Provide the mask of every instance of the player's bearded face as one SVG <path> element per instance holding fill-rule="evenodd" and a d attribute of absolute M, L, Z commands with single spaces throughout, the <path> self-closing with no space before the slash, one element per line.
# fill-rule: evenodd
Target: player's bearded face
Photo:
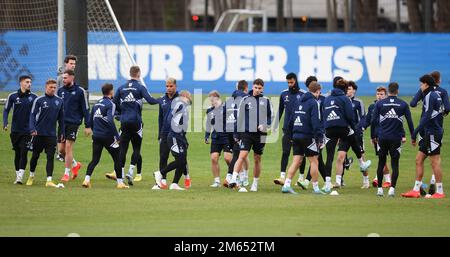
<path fill-rule="evenodd" d="M 64 74 L 63 79 L 64 86 L 65 85 L 71 85 L 74 79 L 74 76 L 71 76 L 67 74 Z"/>
<path fill-rule="evenodd" d="M 288 79 L 287 82 L 289 88 L 292 88 L 295 84 L 296 80 L 295 82 L 295 79 Z"/>
<path fill-rule="evenodd" d="M 167 83 L 166 86 L 166 93 L 169 94 L 174 94 L 176 90 L 176 86 L 175 85 L 171 83 Z"/>

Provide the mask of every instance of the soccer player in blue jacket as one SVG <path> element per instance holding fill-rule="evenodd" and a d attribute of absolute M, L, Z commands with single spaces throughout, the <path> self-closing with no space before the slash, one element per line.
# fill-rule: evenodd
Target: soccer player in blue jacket
<path fill-rule="evenodd" d="M 414 147 L 416 144 L 416 138 L 418 134 L 424 135 L 419 142 L 419 151 L 416 156 L 416 179 L 415 184 L 412 190 L 401 195 L 404 197 L 413 198 L 419 198 L 423 175 L 424 172 L 423 165 L 424 160 L 429 157 L 431 161 L 431 165 L 436 181 L 436 192 L 428 197 L 431 198 L 444 198 L 445 196 L 443 189 L 442 178 L 440 150 L 442 144 L 443 130 L 442 124 L 443 106 L 443 102 L 441 97 L 435 90 L 435 81 L 430 75 L 426 74 L 420 78 L 420 88 L 422 92 L 423 105 L 423 109 L 419 125 L 415 129 L 412 136 L 412 143 Z"/>
<path fill-rule="evenodd" d="M 240 149 L 239 158 L 234 166 L 232 178 L 229 184 L 229 188 L 234 188 L 238 186 L 237 181 L 238 173 L 242 172 L 243 161 L 246 159 L 251 149 L 253 149 L 254 155 L 254 176 L 252 185 L 250 191 L 256 192 L 261 171 L 261 157 L 263 153 L 265 145 L 265 139 L 268 130 L 272 124 L 272 116 L 273 110 L 271 102 L 267 97 L 263 96 L 264 84 L 263 80 L 258 78 L 253 81 L 253 87 L 248 96 L 244 97 L 241 102 L 239 107 L 237 128 L 241 142 L 240 143 Z M 241 192 L 247 192 L 246 188 L 244 186 L 238 190 Z"/>
<path fill-rule="evenodd" d="M 86 136 L 92 133 L 90 128 L 88 95 L 86 91 L 74 82 L 75 74 L 73 70 L 66 70 L 63 75 L 64 86 L 57 90 L 57 95 L 64 100 L 64 113 L 65 129 L 64 133 L 65 137 L 65 142 L 60 142 L 60 147 L 59 152 L 65 156 L 65 168 L 63 177 L 61 179 L 62 182 L 68 182 L 70 178 L 70 173 L 72 170 L 72 179 L 74 179 L 78 176 L 78 172 L 81 167 L 81 163 L 77 162 L 73 156 L 73 147 L 77 137 L 78 129 L 84 118 L 85 132 Z M 58 131 L 60 135 L 63 131 Z"/>
<path fill-rule="evenodd" d="M 14 161 L 16 173 L 16 179 L 14 184 L 22 184 L 22 182 L 27 162 L 28 145 L 31 138 L 29 128 L 29 119 L 33 102 L 37 97 L 37 95 L 31 92 L 31 84 L 32 80 L 30 76 L 25 75 L 19 77 L 19 81 L 20 87 L 17 91 L 10 94 L 9 95 L 6 101 L 3 114 L 3 127 L 4 131 L 8 131 L 8 118 L 10 110 L 13 109 L 11 131 L 10 137 L 13 150 L 15 151 L 15 156 Z M 33 180 L 28 180 L 26 185 L 31 185 Z"/>
<path fill-rule="evenodd" d="M 150 95 L 146 87 L 139 82 L 141 74 L 140 68 L 137 66 L 132 66 L 130 69 L 130 75 L 131 79 L 117 89 L 115 94 L 113 100 L 120 115 L 121 128 L 120 141 L 120 160 L 123 174 L 124 170 L 126 157 L 130 141 L 131 141 L 133 149 L 132 159 L 132 163 L 138 163 L 139 160 L 143 134 L 142 113 L 143 102 L 144 98 L 150 105 L 159 104 L 159 101 Z M 133 177 L 127 173 L 126 178 L 129 185 L 133 185 Z M 112 174 L 106 174 L 107 178 Z"/>
<path fill-rule="evenodd" d="M 395 82 L 391 82 L 388 87 L 389 96 L 387 98 L 377 101 L 374 108 L 372 116 L 372 122 L 375 128 L 377 126 L 377 138 L 375 142 L 377 143 L 379 148 L 378 155 L 379 159 L 377 171 L 378 185 L 377 196 L 384 196 L 382 185 L 383 175 L 383 171 L 385 167 L 388 153 L 391 156 L 392 180 L 388 195 L 392 197 L 395 196 L 395 189 L 399 173 L 399 162 L 401 151 L 402 139 L 404 136 L 403 119 L 406 118 L 411 137 L 414 130 L 414 126 L 408 104 L 397 97 L 399 90 L 399 85 Z"/>
<path fill-rule="evenodd" d="M 214 179 L 214 183 L 210 186 L 214 188 L 220 187 L 220 173 L 219 158 L 222 152 L 223 152 L 225 162 L 228 166 L 230 164 L 232 157 L 232 146 L 229 137 L 229 135 L 226 131 L 226 105 L 221 101 L 219 92 L 215 90 L 209 93 L 208 95 L 211 105 L 212 106 L 207 109 L 206 114 L 207 118 L 206 122 L 205 139 L 205 143 L 210 145 L 211 167 Z"/>
<path fill-rule="evenodd" d="M 296 193 L 291 186 L 291 181 L 300 165 L 304 160 L 304 156 L 306 156 L 310 163 L 310 173 L 312 178 L 313 192 L 317 194 L 326 194 L 318 188 L 318 158 L 320 146 L 322 144 L 323 136 L 323 127 L 321 115 L 320 103 L 317 101 L 320 95 L 321 86 L 316 82 L 311 82 L 308 88 L 309 92 L 305 93 L 300 99 L 296 99 L 292 107 L 292 112 L 290 116 L 290 120 L 288 125 L 290 137 L 293 141 L 293 162 L 289 168 L 286 180 L 282 189 L 282 193 Z"/>
<path fill-rule="evenodd" d="M 370 166 L 370 162 L 363 162 L 360 146 L 357 142 L 355 136 L 356 125 L 351 100 L 346 96 L 347 86 L 347 82 L 341 78 L 335 83 L 334 88 L 324 102 L 324 111 L 323 115 L 326 140 L 327 159 L 326 164 L 326 178 L 324 191 L 329 192 L 331 191 L 331 173 L 333 160 L 337 143 L 339 140 L 338 156 L 336 164 L 336 187 L 341 186 L 341 178 L 343 171 L 343 167 L 345 156 L 351 146 L 358 159 L 361 169 L 365 170 Z"/>
<path fill-rule="evenodd" d="M 170 114 L 167 118 L 171 125 L 167 140 L 168 147 L 175 159 L 174 161 L 170 163 L 160 171 L 154 172 L 154 176 L 157 187 L 155 185 L 152 189 L 184 190 L 187 188 L 181 188 L 178 184 L 182 175 L 188 167 L 187 162 L 187 152 L 189 144 L 186 137 L 189 121 L 189 113 L 188 106 L 191 104 L 192 100 L 191 94 L 187 91 L 184 90 L 179 93 L 180 96 L 174 99 L 172 103 Z M 168 186 L 166 181 L 167 173 L 175 169 L 175 173 L 172 184 Z"/>
<path fill-rule="evenodd" d="M 117 175 L 117 188 L 120 189 L 129 188 L 123 182 L 119 157 L 119 136 L 114 122 L 115 104 L 111 101 L 114 93 L 112 84 L 107 83 L 102 86 L 103 99 L 101 99 L 93 106 L 90 117 L 90 123 L 92 127 L 92 159 L 88 166 L 85 178 L 82 184 L 83 187 L 87 188 L 91 188 L 90 178 L 96 166 L 100 160 L 103 148 L 104 148 L 108 151 L 112 158 L 114 163 L 114 168 Z"/>
<path fill-rule="evenodd" d="M 35 171 L 40 154 L 44 150 L 45 150 L 47 157 L 46 171 L 47 177 L 46 187 L 58 187 L 52 180 L 54 165 L 54 156 L 55 154 L 57 141 L 56 136 L 56 123 L 58 122 L 59 127 L 62 132 L 59 136 L 60 141 L 64 143 L 64 106 L 63 99 L 55 95 L 57 84 L 56 80 L 50 79 L 46 81 L 45 90 L 45 94 L 35 99 L 32 106 L 29 123 L 29 128 L 32 138 L 32 157 L 30 161 L 30 177 L 33 181 Z"/>
<path fill-rule="evenodd" d="M 286 75 L 286 80 L 288 85 L 288 89 L 282 91 L 280 95 L 278 120 L 280 121 L 284 112 L 283 130 L 282 141 L 282 153 L 280 169 L 280 178 L 274 179 L 274 183 L 279 185 L 283 185 L 286 175 L 286 171 L 292 146 L 291 138 L 289 138 L 288 123 L 290 119 L 291 111 L 291 107 L 293 104 L 293 102 L 300 98 L 304 93 L 299 87 L 296 74 L 294 73 L 290 73 Z M 305 169 L 305 162 L 302 162 L 300 170 L 301 170 L 301 175 L 302 177 Z"/>
<path fill-rule="evenodd" d="M 439 71 L 434 71 L 429 74 L 432 76 L 435 82 L 435 87 L 434 85 L 435 91 L 436 93 L 441 96 L 443 103 L 443 110 L 442 108 L 443 115 L 441 119 L 439 121 L 442 127 L 443 127 L 443 119 L 450 111 L 450 104 L 447 90 L 439 86 L 441 82 L 441 76 Z M 418 102 L 423 99 L 423 95 L 421 90 L 419 89 L 418 91 L 412 100 L 411 99 L 410 106 L 412 107 L 416 107 Z M 430 181 L 429 194 L 434 194 L 436 190 L 436 182 L 434 174 L 433 174 Z"/>

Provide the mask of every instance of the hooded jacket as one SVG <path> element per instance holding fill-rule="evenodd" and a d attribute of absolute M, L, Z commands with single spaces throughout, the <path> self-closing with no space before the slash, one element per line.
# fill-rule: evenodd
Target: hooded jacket
<path fill-rule="evenodd" d="M 91 126 L 90 122 L 89 109 L 88 96 L 85 90 L 78 85 L 74 84 L 71 87 L 63 86 L 57 90 L 57 95 L 64 100 L 64 120 L 66 125 L 68 124 L 81 125 L 83 118 L 84 118 L 85 127 L 88 128 Z"/>
<path fill-rule="evenodd" d="M 293 139 L 314 138 L 317 142 L 321 142 L 323 137 L 323 125 L 322 127 L 320 104 L 311 92 L 307 92 L 299 99 L 295 101 L 292 106 L 292 112 L 290 116 L 289 126 L 289 130 Z"/>
<path fill-rule="evenodd" d="M 6 127 L 8 124 L 8 117 L 11 107 L 13 110 L 11 132 L 20 134 L 29 135 L 30 131 L 29 126 L 29 119 L 32 107 L 34 100 L 39 96 L 29 91 L 23 93 L 20 89 L 16 92 L 12 93 L 9 95 L 5 104 L 3 115 L 3 127 Z"/>
<path fill-rule="evenodd" d="M 324 122 L 324 128 L 339 127 L 349 127 L 355 131 L 356 126 L 352 104 L 351 100 L 345 95 L 344 91 L 338 88 L 334 88 L 329 96 L 325 98 L 323 106 L 324 110 L 323 116 Z"/>

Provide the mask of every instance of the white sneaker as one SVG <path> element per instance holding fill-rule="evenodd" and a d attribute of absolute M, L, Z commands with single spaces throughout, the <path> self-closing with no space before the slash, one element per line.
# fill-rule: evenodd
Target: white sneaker
<path fill-rule="evenodd" d="M 370 188 L 370 184 L 368 183 L 364 183 L 361 188 L 362 189 L 369 189 Z"/>
<path fill-rule="evenodd" d="M 393 197 L 395 196 L 395 188 L 391 187 L 390 188 L 388 192 L 388 196 Z"/>
<path fill-rule="evenodd" d="M 384 196 L 383 189 L 382 188 L 378 188 L 377 195 L 377 196 L 382 197 Z"/>
<path fill-rule="evenodd" d="M 364 162 L 362 166 L 361 164 L 360 167 L 361 172 L 365 172 L 371 165 L 371 160 L 368 160 Z"/>
<path fill-rule="evenodd" d="M 179 190 L 181 191 L 186 189 L 180 187 L 178 184 L 174 183 L 172 183 L 169 188 L 169 190 Z"/>
<path fill-rule="evenodd" d="M 246 188 L 245 187 L 241 187 L 238 191 L 238 192 L 243 193 L 244 192 L 248 192 Z"/>
<path fill-rule="evenodd" d="M 155 181 L 160 188 L 162 184 L 161 185 L 162 175 L 160 171 L 156 171 L 152 174 L 154 175 Z"/>
<path fill-rule="evenodd" d="M 220 187 L 220 182 L 218 183 L 219 182 L 215 182 L 209 186 L 212 188 L 216 188 Z"/>
<path fill-rule="evenodd" d="M 161 189 L 158 185 L 154 185 L 152 188 L 152 190 L 161 190 Z"/>
<path fill-rule="evenodd" d="M 253 183 L 250 190 L 252 192 L 257 192 L 257 184 Z"/>
<path fill-rule="evenodd" d="M 238 181 L 235 179 L 231 179 L 229 182 L 228 187 L 231 188 L 239 187 Z"/>

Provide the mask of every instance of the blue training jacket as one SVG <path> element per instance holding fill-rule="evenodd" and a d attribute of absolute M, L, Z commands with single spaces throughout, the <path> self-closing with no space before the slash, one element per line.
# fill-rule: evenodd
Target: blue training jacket
<path fill-rule="evenodd" d="M 295 139 L 314 138 L 317 142 L 321 142 L 323 137 L 323 130 L 320 104 L 311 92 L 307 92 L 299 99 L 293 102 L 292 108 L 290 116 L 289 126 L 288 127 L 292 138 Z"/>
<path fill-rule="evenodd" d="M 117 89 L 115 94 L 113 100 L 120 115 L 120 119 L 121 123 L 142 123 L 142 113 L 143 99 L 145 99 L 150 105 L 159 104 L 159 101 L 151 96 L 148 92 L 146 87 L 144 86 L 138 81 L 134 79 L 131 79 Z"/>
<path fill-rule="evenodd" d="M 345 95 L 344 91 L 338 88 L 334 88 L 329 96 L 325 98 L 324 105 L 323 120 L 324 118 L 324 128 L 339 127 L 349 127 L 355 131 L 356 126 L 352 104 L 351 100 Z"/>
<path fill-rule="evenodd" d="M 437 94 L 441 97 L 443 105 L 441 108 L 441 112 L 448 114 L 450 111 L 450 103 L 447 90 L 437 85 L 434 89 Z M 411 107 L 416 107 L 419 101 L 423 99 L 423 94 L 420 88 L 411 101 L 410 104 Z M 443 127 L 443 120 L 444 116 L 441 116 L 439 119 L 440 126 Z M 424 107 L 422 107 L 422 110 L 424 114 Z"/>
<path fill-rule="evenodd" d="M 172 100 L 179 96 L 177 91 L 171 99 L 167 94 L 167 93 L 162 96 L 158 99 L 159 103 L 158 127 L 158 139 L 165 138 L 167 138 L 167 136 L 170 131 L 170 122 L 166 122 L 168 116 L 170 112 L 171 108 Z"/>
<path fill-rule="evenodd" d="M 57 121 L 60 127 L 64 137 L 64 124 L 64 106 L 63 99 L 55 95 L 51 96 L 44 94 L 44 95 L 36 98 L 33 104 L 31 111 L 29 125 L 30 123 L 30 133 L 36 131 L 38 136 L 56 136 L 56 123 Z"/>
<path fill-rule="evenodd" d="M 227 99 L 225 104 L 226 114 L 226 126 L 225 131 L 228 133 L 233 133 L 233 137 L 236 139 L 239 139 L 239 135 L 237 126 L 238 126 L 237 118 L 239 117 L 239 107 L 243 98 L 249 95 L 243 91 L 239 90 L 235 90 L 232 94 L 232 97 Z"/>
<path fill-rule="evenodd" d="M 206 123 L 205 140 L 208 140 L 211 136 L 213 144 L 229 144 L 228 138 L 228 134 L 226 131 L 226 106 L 223 102 L 218 108 L 212 107 L 208 108 L 206 112 L 207 118 Z"/>
<path fill-rule="evenodd" d="M 16 92 L 12 93 L 8 96 L 4 109 L 3 116 L 3 127 L 6 127 L 8 124 L 8 116 L 12 107 L 13 109 L 12 122 L 11 129 L 11 133 L 15 133 L 28 135 L 30 133 L 29 120 L 30 115 L 32 107 L 34 101 L 38 96 L 32 92 L 28 92 L 22 93 L 20 89 Z"/>
<path fill-rule="evenodd" d="M 290 117 L 291 111 L 291 107 L 297 99 L 301 99 L 300 98 L 305 92 L 301 90 L 296 90 L 292 88 L 288 88 L 290 89 L 283 90 L 280 95 L 279 107 L 278 112 L 279 112 L 278 119 L 280 121 L 283 114 L 284 110 L 286 110 L 285 113 L 283 125 L 283 129 L 284 129 L 288 130 L 289 126 Z"/>
<path fill-rule="evenodd" d="M 118 140 L 119 139 L 119 135 L 114 122 L 114 115 L 116 107 L 115 105 L 109 97 L 105 96 L 97 102 L 93 107 L 91 112 L 90 121 L 92 125 L 93 137 L 107 138 L 114 137 Z"/>
<path fill-rule="evenodd" d="M 69 87 L 65 86 L 58 89 L 57 94 L 64 102 L 64 120 L 66 125 L 68 124 L 81 125 L 83 119 L 84 117 L 85 127 L 90 129 L 91 123 L 90 125 L 88 96 L 85 90 L 80 86 L 75 84 Z"/>
<path fill-rule="evenodd" d="M 407 122 L 410 133 L 412 135 L 414 128 L 410 110 L 408 104 L 404 101 L 396 96 L 390 96 L 386 98 L 378 101 L 377 101 L 374 108 L 372 116 L 372 121 L 373 126 L 377 128 L 377 132 L 376 137 L 379 139 L 397 140 L 401 140 L 404 135 L 403 120 L 405 117 Z"/>
<path fill-rule="evenodd" d="M 412 139 L 415 140 L 418 133 L 425 132 L 425 135 L 430 134 L 443 135 L 443 128 L 441 124 L 442 114 L 442 108 L 443 102 L 441 97 L 436 92 L 433 88 L 429 88 L 423 92 L 424 97 L 423 100 L 423 111 L 421 115 L 420 123 L 413 132 Z"/>
<path fill-rule="evenodd" d="M 259 130 L 257 126 L 262 125 L 265 129 L 271 126 L 272 122 L 272 116 L 273 110 L 272 105 L 269 99 L 261 94 L 254 97 L 251 90 L 247 96 L 243 97 L 239 107 L 238 116 L 238 132 L 242 133 L 243 132 L 247 133 L 250 132 L 261 134 L 267 134 Z"/>

